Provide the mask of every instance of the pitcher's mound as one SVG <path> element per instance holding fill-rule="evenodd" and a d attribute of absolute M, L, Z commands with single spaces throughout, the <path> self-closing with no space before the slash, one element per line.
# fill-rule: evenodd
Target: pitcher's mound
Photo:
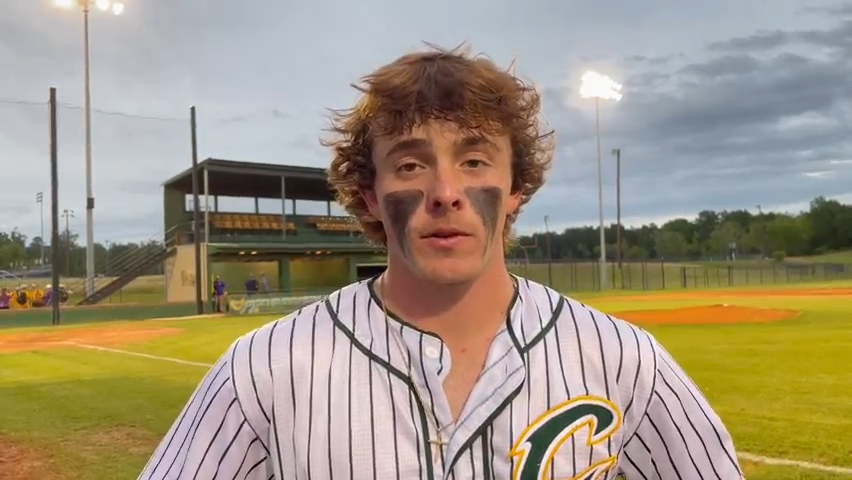
<path fill-rule="evenodd" d="M 702 306 L 663 310 L 650 310 L 617 312 L 614 316 L 632 323 L 646 325 L 675 324 L 722 324 L 770 322 L 783 320 L 795 317 L 800 313 L 796 310 L 754 308 L 722 304 L 716 305 Z"/>

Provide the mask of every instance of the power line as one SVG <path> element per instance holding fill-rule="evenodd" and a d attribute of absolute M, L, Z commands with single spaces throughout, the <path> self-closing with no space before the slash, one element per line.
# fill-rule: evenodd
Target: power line
<path fill-rule="evenodd" d="M 117 116 L 139 119 L 169 121 L 188 121 L 188 118 L 157 116 L 134 114 L 125 112 L 105 110 L 96 108 L 92 108 L 92 112 L 100 113 L 104 115 Z M 0 98 L 0 103 L 7 104 L 33 106 L 47 106 L 47 102 L 42 102 L 23 100 Z M 64 108 L 76 110 L 82 110 L 81 106 L 69 103 L 62 102 L 58 102 L 58 105 Z"/>
<path fill-rule="evenodd" d="M 0 103 L 9 104 L 27 105 L 34 106 L 47 106 L 47 101 L 41 102 L 29 101 L 12 99 L 0 98 Z"/>
<path fill-rule="evenodd" d="M 290 117 L 283 110 L 276 108 L 257 112 L 209 119 L 218 122 L 236 122 L 254 119 L 261 117 L 282 118 Z M 188 122 L 190 117 L 175 117 L 137 114 L 112 110 L 107 110 L 96 108 L 92 108 L 92 112 L 98 113 L 104 115 L 146 120 Z M 35 101 L 4 98 L 0 98 L 0 104 L 6 104 L 32 106 L 43 106 L 47 107 L 47 101 Z M 58 105 L 64 108 L 78 110 L 82 110 L 82 106 L 70 103 L 59 102 Z"/>

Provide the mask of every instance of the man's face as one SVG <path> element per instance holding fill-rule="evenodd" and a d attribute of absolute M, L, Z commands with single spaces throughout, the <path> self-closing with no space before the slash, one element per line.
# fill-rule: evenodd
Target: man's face
<path fill-rule="evenodd" d="M 508 137 L 479 134 L 459 130 L 454 124 L 441 121 L 432 121 L 414 129 L 407 135 L 377 138 L 373 146 L 373 160 L 376 167 L 376 178 L 373 191 L 364 192 L 364 197 L 372 215 L 383 222 L 388 239 L 388 253 L 393 263 L 402 262 L 417 276 L 442 284 L 457 284 L 472 281 L 493 261 L 503 261 L 502 236 L 507 215 L 518 209 L 520 195 L 512 194 L 511 146 Z"/>

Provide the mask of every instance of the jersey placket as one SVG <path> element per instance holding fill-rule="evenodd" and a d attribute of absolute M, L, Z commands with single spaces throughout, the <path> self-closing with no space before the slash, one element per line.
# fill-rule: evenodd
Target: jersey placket
<path fill-rule="evenodd" d="M 449 373 L 451 364 L 449 351 L 440 339 L 433 335 L 418 331 L 415 336 L 407 332 L 403 336 L 407 348 L 411 356 L 411 380 L 416 389 L 415 394 L 419 396 L 430 419 L 428 423 L 430 431 L 426 433 L 429 440 L 429 445 L 432 451 L 431 459 L 436 473 L 444 471 L 447 448 L 454 429 L 453 421 L 448 401 L 443 388 L 443 383 Z M 409 326 L 404 328 L 413 331 Z"/>

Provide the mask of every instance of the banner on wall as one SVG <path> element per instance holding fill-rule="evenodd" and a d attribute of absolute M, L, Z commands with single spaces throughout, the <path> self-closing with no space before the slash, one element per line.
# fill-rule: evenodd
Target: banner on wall
<path fill-rule="evenodd" d="M 244 295 L 230 299 L 228 303 L 230 311 L 235 313 L 246 314 L 281 313 L 294 310 L 326 298 L 320 295 L 302 296 L 270 295 L 265 295 L 259 294 L 250 296 Z"/>

